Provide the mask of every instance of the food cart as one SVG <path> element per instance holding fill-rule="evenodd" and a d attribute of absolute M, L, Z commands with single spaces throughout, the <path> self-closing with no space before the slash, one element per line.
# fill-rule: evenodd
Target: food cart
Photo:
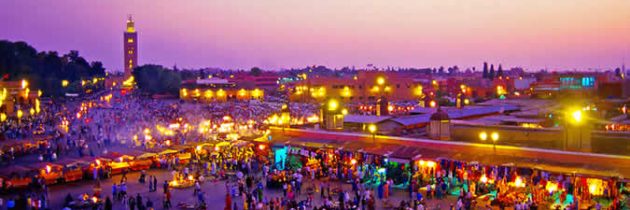
<path fill-rule="evenodd" d="M 3 185 L 5 190 L 26 189 L 32 180 L 32 170 L 26 167 L 21 166 L 17 165 L 14 165 L 1 169 L 0 170 L 0 178 L 2 178 Z"/>
<path fill-rule="evenodd" d="M 135 158 L 131 161 L 130 162 L 130 166 L 132 170 L 137 171 L 143 170 L 147 170 L 154 164 L 155 160 L 155 159 L 158 154 L 149 152 L 146 152 L 135 156 Z"/>
<path fill-rule="evenodd" d="M 51 163 L 47 162 L 38 162 L 40 163 L 36 163 L 29 166 L 32 170 L 36 171 L 36 174 L 43 178 L 48 185 L 57 183 L 58 182 L 63 179 L 63 166 L 61 165 Z"/>
<path fill-rule="evenodd" d="M 178 146 L 174 146 L 173 149 L 178 151 L 178 154 L 177 152 L 176 156 L 179 160 L 179 164 L 185 165 L 191 162 L 192 154 L 191 152 L 193 151 L 192 146 L 184 145 L 176 145 Z"/>
<path fill-rule="evenodd" d="M 181 152 L 183 153 L 178 153 L 177 156 L 179 159 L 179 164 L 185 165 L 189 163 L 190 163 L 191 158 L 192 156 L 190 152 Z"/>
<path fill-rule="evenodd" d="M 128 160 L 133 157 L 119 153 L 115 152 L 113 152 L 102 156 L 102 158 L 106 159 L 107 160 L 106 164 L 110 167 L 112 175 L 119 174 L 126 170 L 128 170 L 130 167 Z"/>
<path fill-rule="evenodd" d="M 86 162 L 79 159 L 65 159 L 57 162 L 57 163 L 63 167 L 63 181 L 66 182 L 70 182 L 77 181 L 83 179 L 84 175 L 84 169 L 86 165 L 89 166 L 89 163 Z"/>

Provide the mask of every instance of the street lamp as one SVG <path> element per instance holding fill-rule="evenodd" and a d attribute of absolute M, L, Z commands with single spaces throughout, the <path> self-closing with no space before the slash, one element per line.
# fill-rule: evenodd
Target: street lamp
<path fill-rule="evenodd" d="M 499 136 L 498 132 L 492 132 L 489 136 L 488 133 L 484 131 L 483 131 L 479 133 L 479 139 L 482 141 L 484 141 L 488 140 L 488 136 L 492 140 L 494 153 L 496 154 L 496 143 L 499 139 L 500 136 Z"/>
<path fill-rule="evenodd" d="M 488 135 L 485 131 L 480 133 L 479 134 L 479 139 L 482 141 L 486 141 L 488 139 Z"/>
<path fill-rule="evenodd" d="M 491 137 L 491 138 L 493 142 L 493 148 L 495 155 L 496 153 L 496 143 L 499 139 L 499 134 L 496 132 L 492 132 Z"/>
<path fill-rule="evenodd" d="M 574 124 L 578 124 L 582 122 L 583 117 L 582 112 L 581 110 L 576 110 L 572 112 L 571 115 Z"/>
<path fill-rule="evenodd" d="M 377 80 L 377 84 L 380 85 L 384 85 L 385 81 L 386 80 L 382 77 L 378 77 Z"/>
<path fill-rule="evenodd" d="M 327 109 L 329 110 L 327 111 L 335 111 L 339 108 L 339 104 L 336 100 L 332 99 L 330 100 L 329 100 Z"/>
<path fill-rule="evenodd" d="M 375 143 L 375 137 L 377 129 L 377 126 L 373 124 L 370 124 L 368 127 L 369 132 L 371 133 L 373 138 L 373 142 Z"/>

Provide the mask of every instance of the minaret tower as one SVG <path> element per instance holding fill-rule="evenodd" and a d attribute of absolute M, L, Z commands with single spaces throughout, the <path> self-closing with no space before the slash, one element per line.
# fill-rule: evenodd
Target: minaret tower
<path fill-rule="evenodd" d="M 124 38 L 123 42 L 124 48 L 124 73 L 125 79 L 129 78 L 134 68 L 137 67 L 138 62 L 137 47 L 138 46 L 137 33 L 134 24 L 134 22 L 130 14 L 126 23 L 126 29 L 124 33 Z"/>

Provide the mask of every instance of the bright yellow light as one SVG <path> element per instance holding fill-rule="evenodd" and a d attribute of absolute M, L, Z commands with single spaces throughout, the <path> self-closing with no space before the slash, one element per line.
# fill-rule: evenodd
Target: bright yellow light
<path fill-rule="evenodd" d="M 391 91 L 391 87 L 390 86 L 386 86 L 384 89 L 385 92 L 387 92 Z"/>
<path fill-rule="evenodd" d="M 470 100 L 466 98 L 465 100 L 464 98 L 464 104 L 466 105 L 470 104 Z"/>
<path fill-rule="evenodd" d="M 522 179 L 520 176 L 517 176 L 515 180 L 514 185 L 516 187 L 525 187 L 525 181 L 523 180 Z"/>
<path fill-rule="evenodd" d="M 437 105 L 436 102 L 433 100 L 431 100 L 429 104 L 431 108 L 437 107 L 435 106 Z"/>
<path fill-rule="evenodd" d="M 29 115 L 34 115 L 35 113 L 35 109 L 34 108 L 30 108 L 29 113 L 31 114 Z"/>
<path fill-rule="evenodd" d="M 390 104 L 387 108 L 389 112 L 392 112 L 394 109 L 395 108 L 391 105 Z"/>
<path fill-rule="evenodd" d="M 315 114 L 312 115 L 308 117 L 307 118 L 307 122 L 312 123 L 318 123 L 319 121 L 319 116 L 318 116 Z"/>
<path fill-rule="evenodd" d="M 23 90 L 25 88 L 28 87 L 28 80 L 27 82 L 24 78 L 21 82 L 21 86 Z"/>
<path fill-rule="evenodd" d="M 426 162 L 423 160 L 419 160 L 419 164 L 422 168 L 423 167 L 426 165 Z"/>
<path fill-rule="evenodd" d="M 496 132 L 492 132 L 490 138 L 491 136 L 492 141 L 496 142 L 497 141 L 499 140 L 499 134 Z"/>
<path fill-rule="evenodd" d="M 348 114 L 348 110 L 344 108 L 343 110 L 342 108 L 342 113 L 343 115 L 347 115 Z"/>
<path fill-rule="evenodd" d="M 572 119 L 573 117 L 573 122 L 576 124 L 581 123 L 583 117 L 582 115 L 582 111 L 580 110 L 576 110 L 571 113 Z"/>
<path fill-rule="evenodd" d="M 373 124 L 370 124 L 368 127 L 369 132 L 371 133 L 375 133 L 377 130 L 377 126 Z"/>
<path fill-rule="evenodd" d="M 488 179 L 484 173 L 480 179 L 481 182 L 483 183 L 487 183 Z"/>
<path fill-rule="evenodd" d="M 355 165 L 357 162 L 357 160 L 355 159 L 351 159 L 351 162 L 350 160 L 351 165 Z"/>
<path fill-rule="evenodd" d="M 241 88 L 238 92 L 238 94 L 240 97 L 244 97 L 246 94 L 246 90 L 242 89 Z"/>
<path fill-rule="evenodd" d="M 92 81 L 93 84 L 96 84 L 98 82 L 98 78 L 93 78 Z"/>
<path fill-rule="evenodd" d="M 279 118 L 280 117 L 276 114 L 275 114 L 271 116 L 270 116 L 267 121 L 270 123 L 268 124 L 276 125 L 274 124 L 278 124 Z"/>
<path fill-rule="evenodd" d="M 497 95 L 505 95 L 507 92 L 503 86 L 499 85 L 496 87 L 497 91 Z"/>
<path fill-rule="evenodd" d="M 438 84 L 437 80 L 432 80 L 432 85 L 438 85 Z"/>
<path fill-rule="evenodd" d="M 24 97 L 27 98 L 29 97 L 30 89 L 28 88 L 27 87 L 24 91 Z"/>
<path fill-rule="evenodd" d="M 62 80 L 62 81 L 61 83 L 62 87 L 67 87 L 69 83 L 69 81 L 67 80 Z"/>
<path fill-rule="evenodd" d="M 545 187 L 546 190 L 550 192 L 548 193 L 552 193 L 555 192 L 557 189 L 557 185 L 559 184 L 552 182 L 547 182 L 546 186 Z"/>
<path fill-rule="evenodd" d="M 22 110 L 18 109 L 16 115 L 17 113 L 17 116 L 18 118 L 22 118 L 23 114 Z"/>
<path fill-rule="evenodd" d="M 378 77 L 377 80 L 377 84 L 379 85 L 383 85 L 385 83 L 385 79 L 382 77 Z"/>
<path fill-rule="evenodd" d="M 352 96 L 350 88 L 347 86 L 345 86 L 341 92 L 341 96 L 346 97 L 350 97 Z"/>
<path fill-rule="evenodd" d="M 219 89 L 216 94 L 218 95 L 216 96 L 221 98 L 226 96 L 224 95 L 226 94 L 224 90 L 223 89 Z"/>
<path fill-rule="evenodd" d="M 205 97 L 208 98 L 212 98 L 214 94 L 212 91 L 213 90 L 206 90 L 204 94 Z"/>
<path fill-rule="evenodd" d="M 329 99 L 327 110 L 330 111 L 335 111 L 339 108 L 339 104 L 335 99 L 331 99 L 330 101 Z"/>
<path fill-rule="evenodd" d="M 255 98 L 259 98 L 263 95 L 263 91 L 259 89 L 257 89 L 257 88 L 253 90 L 251 94 L 253 95 L 251 96 Z"/>
<path fill-rule="evenodd" d="M 422 96 L 423 94 L 423 86 L 419 85 L 414 89 L 414 94 L 417 96 Z"/>
<path fill-rule="evenodd" d="M 380 90 L 381 89 L 377 86 L 374 86 L 371 91 L 375 92 L 379 92 Z"/>
<path fill-rule="evenodd" d="M 133 76 L 130 76 L 129 78 L 124 81 L 123 82 L 123 86 L 127 86 L 128 87 L 133 86 L 134 80 L 135 80 Z"/>
<path fill-rule="evenodd" d="M 8 116 L 4 113 L 0 113 L 0 121 L 2 122 L 6 121 L 7 117 Z"/>
<path fill-rule="evenodd" d="M 479 133 L 479 139 L 483 141 L 486 141 L 488 138 L 488 134 L 486 132 L 483 132 Z"/>
<path fill-rule="evenodd" d="M 188 92 L 186 88 L 182 88 L 180 92 L 181 92 L 182 97 L 186 97 L 188 94 Z"/>

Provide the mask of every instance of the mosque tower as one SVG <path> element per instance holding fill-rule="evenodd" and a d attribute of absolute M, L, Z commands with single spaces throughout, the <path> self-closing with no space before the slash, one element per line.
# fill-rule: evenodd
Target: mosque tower
<path fill-rule="evenodd" d="M 130 77 L 134 68 L 137 67 L 138 62 L 138 58 L 137 51 L 138 53 L 137 45 L 138 47 L 137 33 L 134 24 L 134 22 L 130 14 L 126 23 L 126 30 L 124 33 L 124 38 L 123 42 L 124 48 L 124 73 L 125 79 Z"/>

